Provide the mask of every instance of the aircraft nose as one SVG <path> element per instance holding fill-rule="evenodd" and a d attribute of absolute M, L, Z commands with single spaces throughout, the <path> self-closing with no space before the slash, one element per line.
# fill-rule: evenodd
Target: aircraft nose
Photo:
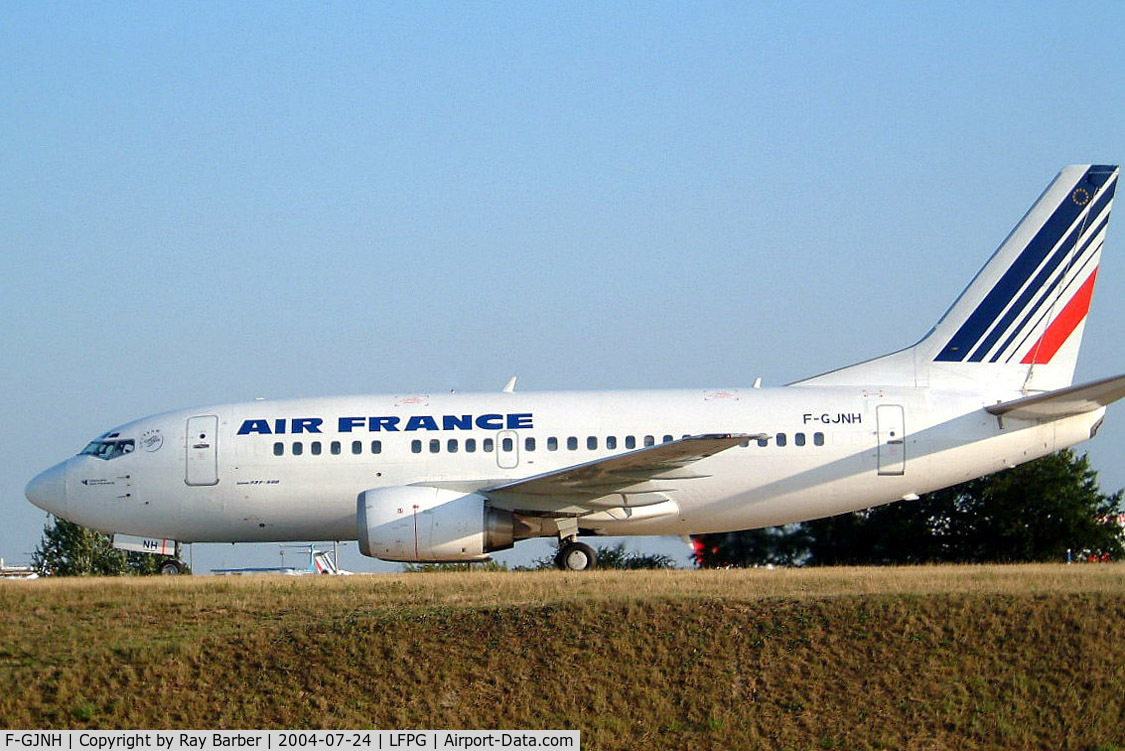
<path fill-rule="evenodd" d="M 66 476 L 66 462 L 56 465 L 40 473 L 29 482 L 25 489 L 25 495 L 31 503 L 44 510 L 61 517 L 65 516 L 67 509 Z"/>

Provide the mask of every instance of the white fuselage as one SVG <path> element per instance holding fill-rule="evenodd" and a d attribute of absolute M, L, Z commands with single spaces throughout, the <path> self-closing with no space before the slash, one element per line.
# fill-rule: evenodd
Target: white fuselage
<path fill-rule="evenodd" d="M 782 388 L 615 392 L 508 393 L 430 396 L 381 396 L 258 401 L 167 413 L 129 423 L 113 431 L 116 440 L 132 440 L 133 449 L 109 459 L 80 454 L 43 474 L 60 489 L 63 507 L 47 509 L 78 523 L 108 532 L 200 542 L 350 540 L 357 538 L 357 495 L 372 488 L 429 484 L 469 492 L 687 436 L 721 433 L 768 434 L 695 463 L 692 478 L 669 482 L 663 493 L 669 501 L 629 515 L 597 514 L 578 519 L 583 531 L 616 535 L 682 535 L 763 527 L 826 516 L 903 499 L 1018 464 L 1090 438 L 1105 409 L 1047 422 L 996 418 L 982 407 L 1020 394 L 956 393 L 928 389 L 790 386 Z"/>

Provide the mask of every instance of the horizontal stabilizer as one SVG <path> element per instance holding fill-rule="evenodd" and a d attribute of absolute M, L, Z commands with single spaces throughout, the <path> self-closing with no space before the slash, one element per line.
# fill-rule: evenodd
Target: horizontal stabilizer
<path fill-rule="evenodd" d="M 1125 375 L 1120 375 L 985 407 L 988 412 L 1000 416 L 1007 416 L 1019 419 L 1055 419 L 1090 412 L 1106 406 L 1125 397 Z"/>

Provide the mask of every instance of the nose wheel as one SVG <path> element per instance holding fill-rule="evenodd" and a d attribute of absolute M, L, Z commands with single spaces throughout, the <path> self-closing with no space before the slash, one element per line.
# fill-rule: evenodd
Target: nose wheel
<path fill-rule="evenodd" d="M 561 544 L 555 559 L 556 568 L 566 571 L 582 571 L 596 569 L 597 561 L 596 553 L 592 547 L 584 543 L 569 541 Z"/>
<path fill-rule="evenodd" d="M 183 564 L 179 561 L 175 559 L 167 559 L 160 564 L 159 569 L 159 574 L 167 576 L 174 576 L 181 575 L 184 570 Z"/>

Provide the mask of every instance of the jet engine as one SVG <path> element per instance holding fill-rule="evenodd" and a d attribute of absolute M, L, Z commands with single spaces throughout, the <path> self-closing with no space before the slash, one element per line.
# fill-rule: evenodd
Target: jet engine
<path fill-rule="evenodd" d="M 391 561 L 426 562 L 458 561 L 463 562 L 488 560 L 488 552 L 511 548 L 514 543 L 514 520 L 511 512 L 492 508 L 482 495 L 422 486 L 398 486 L 367 490 L 359 495 L 357 501 L 358 536 L 361 551 L 365 555 Z"/>

